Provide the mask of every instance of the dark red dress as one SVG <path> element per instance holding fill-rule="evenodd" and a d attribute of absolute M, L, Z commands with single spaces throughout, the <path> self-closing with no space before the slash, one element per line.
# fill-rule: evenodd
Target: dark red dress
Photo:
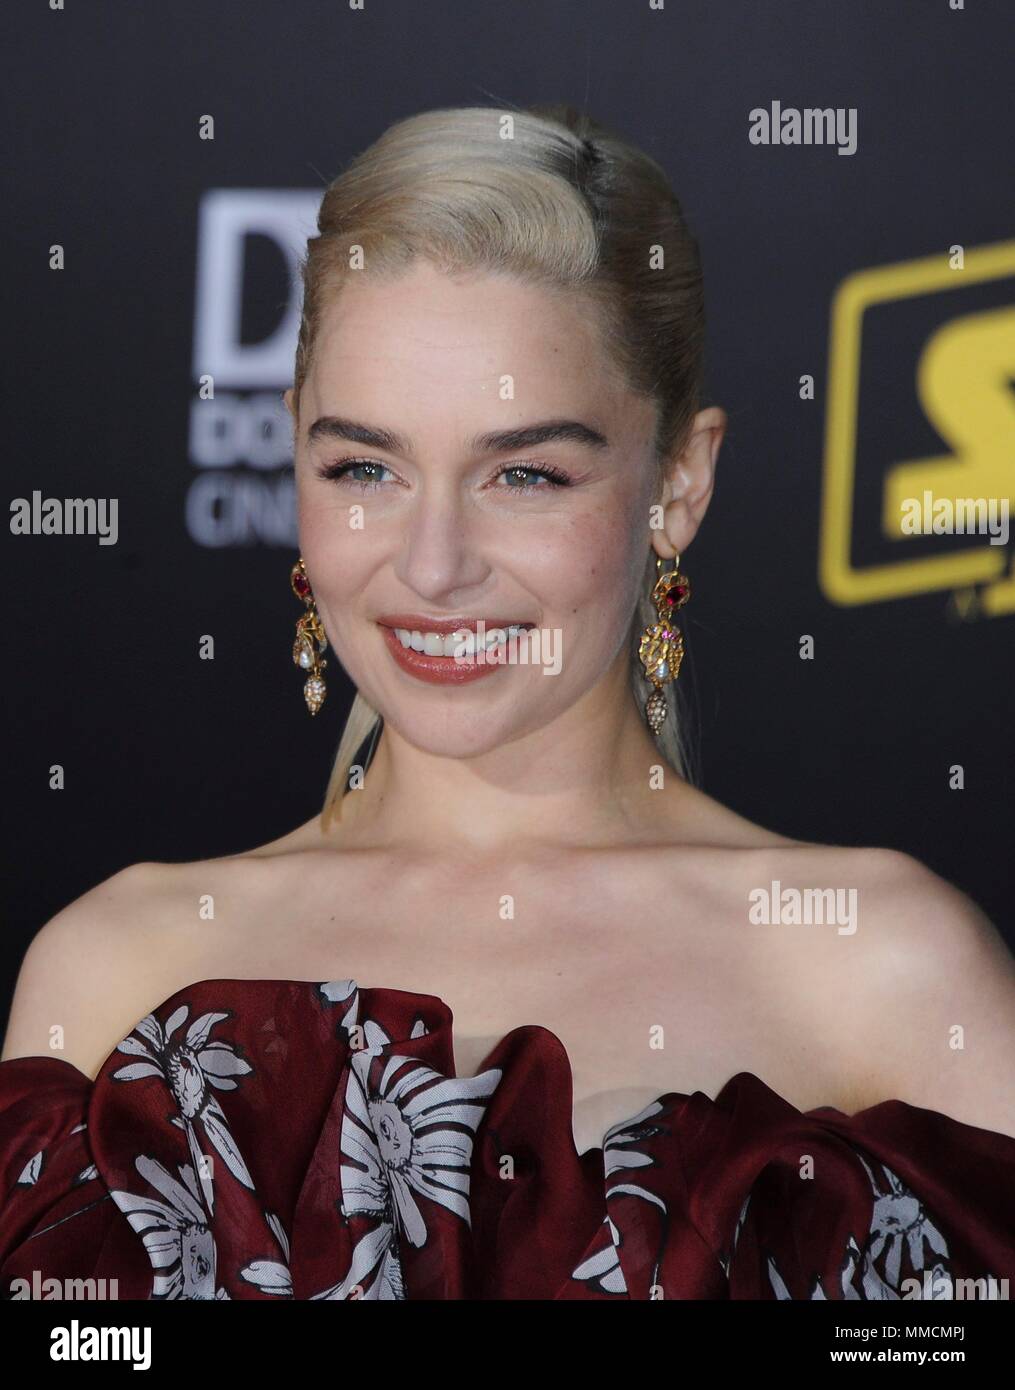
<path fill-rule="evenodd" d="M 455 1078 L 451 1011 L 435 996 L 335 982 L 207 980 L 183 989 L 142 1020 L 105 1063 L 94 1082 L 55 1055 L 0 1062 L 0 1297 L 41 1297 L 38 1280 L 115 1279 L 119 1299 L 878 1299 L 1007 1296 L 1015 1278 L 1015 1139 L 892 1099 L 850 1117 L 828 1107 L 802 1113 L 745 1070 L 715 1097 L 668 1093 L 605 1134 L 603 1146 L 577 1155 L 572 1132 L 572 1079 L 568 1058 L 557 1036 L 537 1025 L 514 1028 L 491 1050 L 476 1078 Z"/>

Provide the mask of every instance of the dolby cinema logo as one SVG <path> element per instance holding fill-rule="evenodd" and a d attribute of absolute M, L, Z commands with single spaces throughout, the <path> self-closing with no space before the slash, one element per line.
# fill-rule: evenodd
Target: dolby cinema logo
<path fill-rule="evenodd" d="M 281 395 L 292 382 L 300 312 L 299 264 L 308 237 L 315 234 L 320 190 L 216 189 L 204 194 L 199 210 L 193 364 L 194 392 L 189 409 L 188 454 L 194 473 L 186 496 L 186 528 L 194 543 L 211 548 L 264 544 L 292 549 L 297 543 L 290 419 Z"/>

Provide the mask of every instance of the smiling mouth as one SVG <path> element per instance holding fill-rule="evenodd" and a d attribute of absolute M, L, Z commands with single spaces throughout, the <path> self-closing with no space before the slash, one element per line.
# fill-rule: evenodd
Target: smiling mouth
<path fill-rule="evenodd" d="M 461 626 L 452 632 L 445 633 L 396 627 L 391 629 L 403 647 L 425 656 L 454 658 L 471 657 L 483 652 L 490 652 L 500 647 L 534 627 L 533 623 L 510 624 L 503 627 L 489 627 L 481 623 L 475 628 Z"/>

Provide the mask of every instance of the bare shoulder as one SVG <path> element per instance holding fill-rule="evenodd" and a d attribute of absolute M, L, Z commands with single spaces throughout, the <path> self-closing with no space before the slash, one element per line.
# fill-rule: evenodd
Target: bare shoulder
<path fill-rule="evenodd" d="M 141 862 L 122 869 L 77 898 L 44 925 L 30 943 L 19 973 L 1 1060 L 32 1055 L 58 1055 L 92 1078 L 117 1044 L 148 1013 L 173 994 L 196 981 L 217 978 L 284 978 L 289 962 L 277 928 L 280 920 L 290 920 L 306 870 L 306 857 L 321 841 L 316 817 L 286 835 L 242 853 L 179 863 Z"/>
<path fill-rule="evenodd" d="M 679 889 L 692 888 L 706 934 L 718 933 L 722 960 L 733 961 L 746 1007 L 768 1008 L 776 1000 L 776 1015 L 785 1022 L 785 1046 L 812 1066 L 818 1060 L 835 1093 L 828 1102 L 850 1113 L 894 1098 L 980 1128 L 1015 1136 L 1015 957 L 992 922 L 969 896 L 913 856 L 886 848 L 837 846 L 773 837 L 749 823 L 733 835 L 715 836 L 674 860 Z"/>
<path fill-rule="evenodd" d="M 93 1077 L 114 1046 L 156 1005 L 186 984 L 219 972 L 210 968 L 211 961 L 229 958 L 230 923 L 242 916 L 241 899 L 249 898 L 258 862 L 229 857 L 215 860 L 174 863 L 143 862 L 128 866 L 87 891 L 48 921 L 31 941 L 19 973 L 1 1059 L 35 1055 L 56 1055 Z"/>
<path fill-rule="evenodd" d="M 773 851 L 764 857 L 765 866 L 781 874 L 780 884 L 814 888 L 816 892 L 832 890 L 855 893 L 857 945 L 860 951 L 871 951 L 886 967 L 893 959 L 908 970 L 915 966 L 914 949 L 927 972 L 935 970 L 940 963 L 985 960 L 1003 973 L 1015 972 L 1015 961 L 990 919 L 968 895 L 916 858 L 899 850 L 870 847 L 846 847 L 802 843 L 784 851 Z"/>
<path fill-rule="evenodd" d="M 119 1001 L 136 993 L 134 977 L 141 969 L 151 941 L 151 906 L 158 898 L 164 866 L 140 863 L 131 865 L 93 887 L 50 919 L 32 939 L 20 968 L 2 1058 L 52 1054 L 70 1062 L 91 1076 L 101 1060 L 94 1052 L 108 1020 L 116 1018 Z"/>
<path fill-rule="evenodd" d="M 1015 1065 L 1015 957 L 985 913 L 961 890 L 914 857 L 895 850 L 814 845 L 764 856 L 781 894 L 796 888 L 803 906 L 803 924 L 794 926 L 803 977 L 819 1007 L 813 1026 L 838 1027 L 843 1065 L 869 1103 L 897 1098 L 978 1127 L 1015 1135 L 1015 1094 L 1009 1082 Z M 837 909 L 831 923 L 806 919 L 806 890 L 813 891 L 812 908 L 821 901 Z"/>
<path fill-rule="evenodd" d="M 934 1109 L 972 1125 L 1015 1136 L 1015 1091 L 1010 1084 L 1015 1065 L 1015 958 L 991 920 L 968 895 L 918 861 L 898 854 L 886 861 L 870 893 L 868 908 L 868 951 L 878 970 L 878 997 L 870 999 L 863 1017 L 885 1065 L 884 1086 L 896 1097 L 925 1108 Z"/>

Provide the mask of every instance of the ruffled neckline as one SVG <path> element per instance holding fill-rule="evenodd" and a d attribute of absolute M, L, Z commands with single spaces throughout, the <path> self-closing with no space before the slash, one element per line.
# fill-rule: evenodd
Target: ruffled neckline
<path fill-rule="evenodd" d="M 0 1169 L 12 1187 L 6 1223 L 0 1218 L 0 1262 L 7 1274 L 64 1268 L 68 1247 L 81 1265 L 121 1279 L 121 1298 L 275 1298 L 900 1297 L 905 1279 L 1015 1276 L 1015 1183 L 1015 1140 L 891 1098 L 850 1116 L 828 1106 L 800 1112 L 750 1071 L 737 1072 L 715 1095 L 667 1091 L 579 1155 L 574 1138 L 571 1062 L 560 1038 L 541 1024 L 518 1024 L 491 1047 L 473 1077 L 455 1075 L 452 1009 L 438 996 L 337 980 L 321 981 L 211 977 L 170 994 L 109 1053 L 92 1082 L 77 1066 L 53 1055 L 0 1062 Z M 3 1231 L 24 1238 L 3 1256 Z"/>
<path fill-rule="evenodd" d="M 199 1000 L 234 991 L 296 989 L 331 1000 L 355 999 L 366 1018 L 362 1038 L 376 1052 L 416 1055 L 412 1046 L 420 1036 L 428 1038 L 427 1051 L 435 1049 L 442 1055 L 425 1059 L 445 1076 L 465 1081 L 473 1078 L 459 1078 L 454 1062 L 454 1016 L 450 1006 L 440 996 L 392 987 L 363 987 L 353 978 L 326 981 L 260 977 L 213 976 L 199 979 L 172 992 L 133 1025 L 127 1034 L 117 1042 L 100 1065 L 94 1079 L 68 1060 L 47 1054 L 7 1061 L 50 1062 L 73 1073 L 76 1079 L 94 1089 L 123 1067 L 123 1045 L 144 1029 L 148 1019 L 172 1016 L 180 1007 L 189 1006 L 195 1016 L 203 1008 Z M 641 1123 L 644 1115 L 695 1095 L 707 1100 L 704 1092 L 683 1093 L 670 1090 L 660 1093 L 629 1116 L 608 1127 L 598 1143 L 580 1151 L 574 1139 L 573 1067 L 561 1037 L 542 1024 L 516 1024 L 486 1051 L 473 1076 L 501 1069 L 508 1058 L 514 1064 L 536 1044 L 541 1055 L 556 1055 L 558 1063 L 554 1097 L 569 1120 L 576 1155 L 583 1160 L 589 1155 L 602 1153 L 611 1137 Z M 383 1036 L 393 1002 L 397 1012 L 412 1011 L 414 1031 L 407 1037 Z M 719 1094 L 745 1080 L 770 1090 L 755 1073 L 744 1069 L 730 1078 Z M 826 1107 L 831 1114 L 842 1113 Z"/>
<path fill-rule="evenodd" d="M 241 991 L 306 990 L 310 1000 L 323 997 L 331 1002 L 354 999 L 356 1012 L 362 1013 L 360 1042 L 375 1052 L 418 1056 L 447 1078 L 459 1079 L 454 1062 L 454 1017 L 451 1008 L 440 996 L 392 987 L 362 986 L 352 978 L 326 981 L 260 977 L 213 976 L 199 979 L 169 994 L 144 1017 L 111 1050 L 92 1079 L 75 1064 L 50 1055 L 31 1057 L 33 1062 L 52 1062 L 94 1089 L 122 1068 L 124 1045 L 153 1018 L 170 1016 L 186 1006 L 196 1015 L 202 1010 L 201 1000 Z M 630 1116 L 608 1127 L 598 1143 L 580 1152 L 574 1140 L 573 1068 L 563 1041 L 550 1028 L 536 1023 L 515 1025 L 489 1048 L 476 1069 L 475 1078 L 508 1065 L 514 1070 L 535 1052 L 543 1059 L 554 1057 L 554 1094 L 559 1110 L 566 1114 L 576 1155 L 581 1159 L 603 1152 L 612 1137 L 642 1123 L 645 1116 L 692 1099 L 713 1103 L 704 1092 L 663 1091 Z M 717 1092 L 714 1101 L 718 1106 L 726 1095 L 744 1086 L 757 1087 L 796 1115 L 851 1118 L 832 1105 L 800 1111 L 748 1068 L 734 1073 Z M 883 1108 L 907 1104 L 893 1097 L 854 1113 L 854 1120 L 878 1114 Z M 412 1023 L 406 1036 L 390 1036 L 387 1029 L 411 1013 Z M 337 1031 L 346 1036 L 351 1023 L 347 1017 Z M 228 1018 L 234 1011 L 228 1008 L 216 1016 Z"/>

